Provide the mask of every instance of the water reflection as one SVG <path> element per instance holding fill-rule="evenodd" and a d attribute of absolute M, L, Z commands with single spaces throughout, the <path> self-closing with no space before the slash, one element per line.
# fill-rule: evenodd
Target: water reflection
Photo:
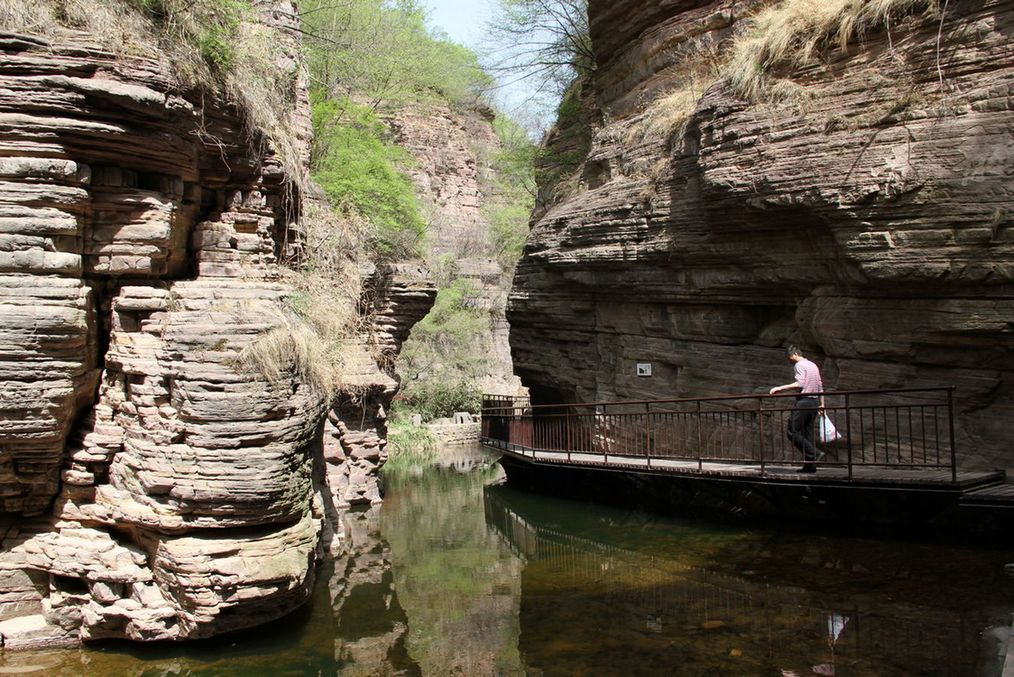
<path fill-rule="evenodd" d="M 405 646 L 408 618 L 399 602 L 391 566 L 391 549 L 380 533 L 380 508 L 375 506 L 366 510 L 349 512 L 342 516 L 342 547 L 335 559 L 328 585 L 330 604 L 337 625 L 333 633 L 334 667 L 340 675 L 352 677 L 379 675 L 421 675 L 418 664 L 410 658 Z"/>
<path fill-rule="evenodd" d="M 482 507 L 483 485 L 498 478 L 502 472 L 491 457 L 476 450 L 464 447 L 445 451 L 439 456 L 442 467 L 432 468 L 420 477 L 391 479 L 382 514 L 382 533 L 391 545 L 395 586 L 409 620 L 407 648 L 426 675 L 507 675 L 524 674 L 517 648 L 520 562 L 505 541 L 487 527 Z"/>
<path fill-rule="evenodd" d="M 1002 571 L 1003 554 L 957 548 L 829 538 L 813 534 L 783 534 L 695 526 L 522 494 L 505 487 L 487 487 L 484 494 L 487 521 L 522 561 L 519 647 L 530 675 L 614 674 L 951 675 L 1000 674 L 995 645 L 981 639 L 990 627 L 1009 628 L 1014 602 L 1014 587 Z"/>

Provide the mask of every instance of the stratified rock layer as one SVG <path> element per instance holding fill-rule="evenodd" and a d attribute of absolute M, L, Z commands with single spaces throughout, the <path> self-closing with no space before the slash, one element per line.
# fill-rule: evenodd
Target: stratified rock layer
<path fill-rule="evenodd" d="M 429 224 L 428 237 L 434 258 L 448 257 L 448 277 L 466 280 L 474 291 L 473 303 L 490 314 L 490 332 L 474 338 L 482 344 L 472 347 L 487 354 L 486 371 L 477 381 L 488 392 L 518 392 L 522 385 L 514 374 L 508 339 L 508 327 L 504 317 L 508 282 L 501 264 L 490 256 L 494 250 L 489 206 L 493 197 L 493 156 L 503 148 L 492 124 L 492 111 L 485 109 L 457 111 L 444 105 L 432 104 L 423 110 L 403 109 L 385 119 L 396 142 L 413 156 L 414 164 L 406 169 L 423 203 Z"/>
<path fill-rule="evenodd" d="M 591 83 L 599 122 L 581 177 L 582 191 L 554 206 L 534 227 L 515 278 L 508 315 L 516 369 L 537 400 L 598 400 L 739 394 L 784 383 L 789 375 L 780 347 L 791 340 L 822 364 L 826 386 L 842 389 L 956 385 L 959 463 L 967 467 L 1011 467 L 1007 422 L 1014 413 L 1012 333 L 1014 277 L 1014 189 L 1010 159 L 1014 146 L 1014 52 L 1008 37 L 1014 25 L 1014 5 L 1007 0 L 950 3 L 944 16 L 895 17 L 889 33 L 873 31 L 846 49 L 829 49 L 822 63 L 776 74 L 795 85 L 796 103 L 748 103 L 719 81 L 704 93 L 687 122 L 664 140 L 642 133 L 655 105 L 686 73 L 689 62 L 726 47 L 743 14 L 760 3 L 691 2 L 668 5 L 636 1 L 619 5 L 592 0 L 589 13 L 599 66 Z M 653 363 L 651 379 L 634 375 L 638 362 Z"/>
<path fill-rule="evenodd" d="M 0 35 L 0 367 L 0 508 L 6 513 L 43 516 L 3 524 L 0 583 L 0 644 L 9 648 L 80 639 L 174 640 L 207 636 L 276 619 L 306 601 L 335 506 L 379 500 L 376 474 L 384 458 L 383 412 L 397 388 L 389 367 L 410 328 L 430 307 L 435 292 L 422 271 L 380 270 L 362 305 L 376 306 L 381 325 L 363 333 L 352 347 L 343 402 L 355 396 L 378 411 L 355 439 L 340 433 L 352 461 L 325 473 L 325 425 L 348 426 L 292 356 L 279 358 L 275 371 L 255 367 L 244 350 L 269 337 L 292 338 L 296 319 L 285 299 L 293 293 L 277 260 L 299 243 L 300 190 L 269 147 L 248 130 L 240 110 L 211 93 L 181 92 L 163 62 L 114 55 L 95 46 L 88 34 L 66 31 L 54 39 Z M 294 142 L 307 143 L 308 100 L 299 59 L 280 59 L 281 76 L 292 82 Z M 282 1 L 257 5 L 278 29 L 278 43 L 288 56 L 294 55 L 295 7 Z"/>

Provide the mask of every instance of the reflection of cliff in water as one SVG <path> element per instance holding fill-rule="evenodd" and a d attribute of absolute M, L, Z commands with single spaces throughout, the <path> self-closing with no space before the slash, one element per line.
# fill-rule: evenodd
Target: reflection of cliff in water
<path fill-rule="evenodd" d="M 408 655 L 405 642 L 408 627 L 407 616 L 398 601 L 391 564 L 391 549 L 380 533 L 380 507 L 373 506 L 366 510 L 346 512 L 341 519 L 343 531 L 339 552 L 335 553 L 334 571 L 327 584 L 337 627 L 334 638 L 334 661 L 341 675 L 351 677 L 359 675 L 420 675 L 420 668 Z"/>
<path fill-rule="evenodd" d="M 391 546 L 395 586 L 409 622 L 406 647 L 426 675 L 524 675 L 517 649 L 517 618 L 520 589 L 520 562 L 498 536 L 487 527 L 482 510 L 483 485 L 503 475 L 488 453 L 476 458 L 460 447 L 457 454 L 444 462 L 445 467 L 434 467 L 415 478 L 393 478 L 381 513 L 382 533 Z M 470 473 L 460 473 L 458 462 L 467 462 L 483 468 Z"/>
<path fill-rule="evenodd" d="M 524 495 L 502 486 L 485 488 L 486 519 L 523 562 L 519 646 L 530 674 L 571 674 L 599 670 L 637 674 L 989 674 L 999 666 L 989 664 L 996 646 L 985 646 L 979 635 L 992 624 L 1009 626 L 1014 600 L 1010 582 L 982 580 L 979 570 L 1002 578 L 1002 554 L 811 535 L 705 530 L 676 523 L 645 523 L 643 517 L 588 510 L 586 506 Z"/>

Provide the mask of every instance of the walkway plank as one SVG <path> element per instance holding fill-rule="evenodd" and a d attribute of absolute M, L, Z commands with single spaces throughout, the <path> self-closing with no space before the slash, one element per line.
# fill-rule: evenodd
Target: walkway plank
<path fill-rule="evenodd" d="M 1014 508 L 1014 484 L 1009 483 L 977 488 L 964 493 L 961 500 L 962 505 L 971 506 L 984 506 L 1007 507 Z"/>
<path fill-rule="evenodd" d="M 482 443 L 494 449 L 533 463 L 614 470 L 703 479 L 745 481 L 760 483 L 866 486 L 961 492 L 971 495 L 976 492 L 995 501 L 1008 501 L 1014 506 L 1014 485 L 999 484 L 1005 479 L 1003 473 L 988 471 L 957 471 L 957 482 L 952 482 L 951 469 L 887 467 L 854 467 L 851 479 L 847 467 L 830 464 L 818 464 L 818 472 L 811 474 L 795 472 L 800 464 L 773 463 L 764 465 L 754 462 L 723 462 L 650 458 L 612 454 L 607 457 L 600 454 L 533 450 L 515 445 L 506 446 L 485 437 Z"/>

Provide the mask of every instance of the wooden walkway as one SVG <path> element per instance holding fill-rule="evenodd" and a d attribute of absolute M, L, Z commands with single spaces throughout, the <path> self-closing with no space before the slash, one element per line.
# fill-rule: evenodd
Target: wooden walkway
<path fill-rule="evenodd" d="M 952 387 L 885 390 L 821 392 L 825 414 L 837 428 L 837 434 L 792 428 L 798 402 L 796 396 L 753 394 L 702 398 L 545 404 L 533 404 L 525 397 L 484 395 L 481 443 L 505 453 L 505 460 L 524 481 L 538 483 L 564 477 L 569 470 L 669 478 L 691 491 L 683 479 L 727 483 L 720 491 L 740 485 L 765 485 L 784 497 L 775 487 L 820 488 L 825 495 L 844 500 L 854 490 L 865 490 L 888 503 L 909 493 L 915 501 L 942 511 L 963 508 L 1001 510 L 1006 520 L 1014 506 L 1014 484 L 1005 484 L 1004 472 L 962 470 L 957 451 Z M 820 455 L 815 472 L 800 473 L 805 448 Z M 892 508 L 884 507 L 880 510 L 886 517 Z M 528 469 L 544 469 L 542 473 L 529 473 Z"/>
<path fill-rule="evenodd" d="M 486 438 L 481 441 L 485 446 L 534 465 L 542 465 L 639 473 L 654 475 L 782 485 L 842 486 L 960 493 L 963 505 L 966 498 L 976 497 L 977 505 L 1014 505 L 1014 485 L 1004 483 L 1004 473 L 987 471 L 958 471 L 956 482 L 952 481 L 952 471 L 945 468 L 854 467 L 850 478 L 847 468 L 833 464 L 819 464 L 817 473 L 798 473 L 799 463 L 790 464 L 742 462 L 682 460 L 638 457 L 619 454 L 597 454 L 535 450 Z"/>
<path fill-rule="evenodd" d="M 1014 509 L 1014 484 L 1006 483 L 976 488 L 963 493 L 960 500 L 961 505 L 969 507 L 993 507 Z M 1014 677 L 1014 671 L 1011 676 Z"/>

